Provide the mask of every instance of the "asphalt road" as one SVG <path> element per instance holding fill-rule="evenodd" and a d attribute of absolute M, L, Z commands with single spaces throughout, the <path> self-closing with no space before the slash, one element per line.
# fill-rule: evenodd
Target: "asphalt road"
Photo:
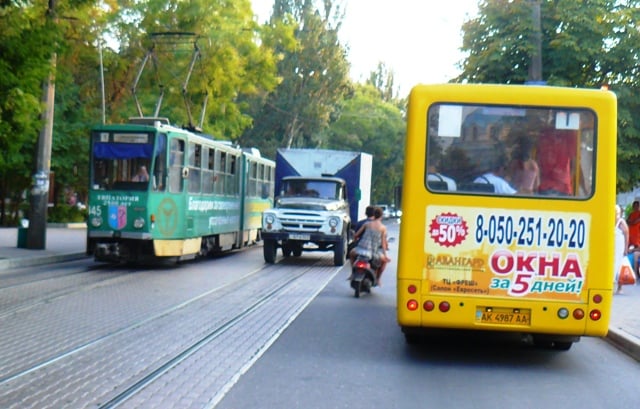
<path fill-rule="evenodd" d="M 331 253 L 311 253 L 265 266 L 259 247 L 218 258 L 171 266 L 104 267 L 87 260 L 34 267 L 4 274 L 0 283 L 0 400 L 1 408 L 119 407 L 128 408 L 418 408 L 444 407 L 467 408 L 511 407 L 534 408 L 632 408 L 637 402 L 638 362 L 599 338 L 584 338 L 567 352 L 536 349 L 513 336 L 471 333 L 440 333 L 419 346 L 407 347 L 395 317 L 395 262 L 397 258 L 397 226 L 390 225 L 390 235 L 396 238 L 391 250 L 392 260 L 379 288 L 371 295 L 355 299 L 346 279 L 349 270 L 334 268 Z"/>
<path fill-rule="evenodd" d="M 488 334 L 448 332 L 434 335 L 418 346 L 408 347 L 396 322 L 395 309 L 395 264 L 391 263 L 384 276 L 384 286 L 369 297 L 355 299 L 346 280 L 346 269 L 338 274 L 257 362 L 241 378 L 216 407 L 222 409 L 253 408 L 300 408 L 313 409 L 346 408 L 512 408 L 630 408 L 638 403 L 637 381 L 640 377 L 640 367 L 634 359 L 620 352 L 601 338 L 584 338 L 567 352 L 536 349 L 516 336 Z M 392 258 L 396 259 L 396 247 L 392 245 Z M 390 232 L 397 237 L 397 231 L 392 228 Z"/>

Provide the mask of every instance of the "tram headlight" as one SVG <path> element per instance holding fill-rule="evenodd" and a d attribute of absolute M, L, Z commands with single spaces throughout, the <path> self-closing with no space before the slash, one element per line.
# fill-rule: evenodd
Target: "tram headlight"
<path fill-rule="evenodd" d="M 95 216 L 91 218 L 91 223 L 92 227 L 100 227 L 102 224 L 102 218 L 98 216 Z"/>
<path fill-rule="evenodd" d="M 135 219 L 133 224 L 134 228 L 139 229 L 143 228 L 145 224 L 145 222 L 143 218 L 141 217 L 139 217 Z"/>

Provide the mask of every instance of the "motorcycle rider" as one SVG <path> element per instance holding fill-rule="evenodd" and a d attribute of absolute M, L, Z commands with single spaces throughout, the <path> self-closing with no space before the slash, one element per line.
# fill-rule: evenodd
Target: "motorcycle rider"
<path fill-rule="evenodd" d="M 349 258 L 352 264 L 355 259 L 356 255 L 354 252 L 355 248 L 360 240 L 355 238 L 355 233 L 366 223 L 370 221 L 374 220 L 374 206 L 368 205 L 365 210 L 365 214 L 366 218 L 358 220 L 355 226 L 354 233 L 354 238 L 350 244 L 349 243 L 348 250 Z"/>
<path fill-rule="evenodd" d="M 374 207 L 374 219 L 363 224 L 355 234 L 354 239 L 358 240 L 358 244 L 350 254 L 350 258 L 352 266 L 358 255 L 369 258 L 373 267 L 376 268 L 376 281 L 378 286 L 380 286 L 380 278 L 386 266 L 390 259 L 387 255 L 388 246 L 387 235 L 387 228 L 382 222 L 383 210 L 378 207 Z"/>

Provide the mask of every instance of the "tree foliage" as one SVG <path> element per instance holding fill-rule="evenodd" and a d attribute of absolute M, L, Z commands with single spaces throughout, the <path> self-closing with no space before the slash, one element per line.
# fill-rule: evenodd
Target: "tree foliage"
<path fill-rule="evenodd" d="M 260 26 L 254 18 L 249 0 L 55 0 L 55 15 L 47 15 L 49 0 L 0 2 L 0 121 L 0 197 L 11 199 L 12 209 L 0 208 L 0 224 L 15 223 L 17 205 L 23 200 L 30 186 L 37 140 L 43 126 L 43 85 L 52 70 L 52 56 L 56 55 L 55 78 L 56 89 L 51 170 L 55 175 L 53 188 L 58 202 L 64 201 L 68 192 L 78 192 L 80 200 L 86 200 L 88 171 L 88 132 L 99 122 L 120 123 L 140 114 L 166 116 L 176 125 L 202 125 L 203 131 L 218 138 L 260 148 L 265 156 L 274 158 L 277 147 L 294 147 L 362 150 L 374 154 L 374 196 L 376 201 L 391 203 L 393 187 L 400 179 L 403 124 L 402 115 L 403 103 L 394 96 L 393 75 L 381 64 L 372 73 L 369 86 L 353 85 L 348 77 L 349 63 L 338 37 L 343 11 L 330 0 L 275 0 L 271 21 Z"/>
<path fill-rule="evenodd" d="M 635 168 L 640 155 L 640 134 L 635 113 L 640 104 L 638 66 L 640 55 L 640 33 L 637 28 L 640 15 L 640 2 L 636 0 L 589 0 L 578 2 L 571 0 L 540 0 L 541 12 L 541 40 L 543 77 L 549 85 L 592 88 L 608 85 L 618 96 L 619 125 L 618 134 L 618 172 L 617 185 L 619 190 L 628 190 L 639 184 L 640 175 Z M 527 0 L 485 0 L 480 2 L 478 15 L 463 25 L 463 43 L 462 50 L 468 54 L 462 64 L 462 72 L 456 80 L 462 82 L 511 83 L 524 83 L 528 78 L 528 72 L 534 48 L 534 26 L 532 16 L 532 2 Z"/>
<path fill-rule="evenodd" d="M 278 71 L 281 75 L 282 81 L 273 92 L 263 95 L 257 111 L 254 115 L 256 125 L 243 136 L 242 142 L 252 141 L 270 156 L 275 154 L 275 147 L 315 147 L 326 146 L 323 136 L 323 132 L 336 114 L 342 99 L 349 92 L 350 84 L 348 76 L 349 65 L 346 59 L 346 51 L 337 38 L 341 17 L 339 8 L 335 9 L 330 1 L 324 1 L 324 9 L 315 9 L 313 0 L 275 0 L 270 23 L 272 27 L 291 28 L 295 42 L 271 44 L 281 58 L 278 64 Z"/>
<path fill-rule="evenodd" d="M 205 119 L 202 127 L 205 131 L 223 139 L 236 140 L 251 122 L 244 105 L 238 102 L 242 97 L 256 94 L 260 91 L 273 89 L 277 83 L 275 55 L 271 50 L 259 45 L 260 28 L 254 20 L 249 0 L 195 0 L 187 2 L 179 0 L 149 0 L 142 2 L 124 2 L 126 6 L 117 8 L 117 16 L 110 25 L 113 32 L 117 33 L 122 47 L 119 53 L 129 57 L 130 64 L 125 73 L 124 82 L 134 86 L 136 76 L 141 73 L 139 86 L 144 114 L 154 113 L 160 96 L 164 91 L 164 98 L 160 113 L 178 124 L 189 125 L 198 125 L 201 114 Z M 137 112 L 128 100 L 115 108 L 118 118 L 122 119 Z M 140 72 L 146 54 L 153 60 Z M 189 71 L 193 61 L 193 72 Z M 206 112 L 202 113 L 206 101 Z M 120 94 L 114 89 L 115 96 Z"/>
<path fill-rule="evenodd" d="M 339 119 L 330 126 L 327 146 L 333 149 L 359 151 L 365 152 L 373 155 L 372 201 L 376 203 L 395 203 L 394 189 L 401 184 L 403 167 L 405 122 L 402 113 L 395 100 L 387 102 L 380 97 L 388 89 L 386 84 L 381 84 L 382 90 L 369 84 L 364 85 L 356 84 L 352 96 L 344 101 Z"/>

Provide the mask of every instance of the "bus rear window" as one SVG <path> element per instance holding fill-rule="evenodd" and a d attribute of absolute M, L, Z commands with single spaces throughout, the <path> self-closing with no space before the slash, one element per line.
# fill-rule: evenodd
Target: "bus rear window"
<path fill-rule="evenodd" d="M 582 199 L 590 196 L 593 190 L 593 183 L 596 118 L 594 112 L 586 109 L 454 104 L 433 104 L 429 109 L 427 119 L 427 159 L 425 181 L 426 188 L 433 192 L 453 192 L 457 194 L 546 196 L 569 197 Z"/>

